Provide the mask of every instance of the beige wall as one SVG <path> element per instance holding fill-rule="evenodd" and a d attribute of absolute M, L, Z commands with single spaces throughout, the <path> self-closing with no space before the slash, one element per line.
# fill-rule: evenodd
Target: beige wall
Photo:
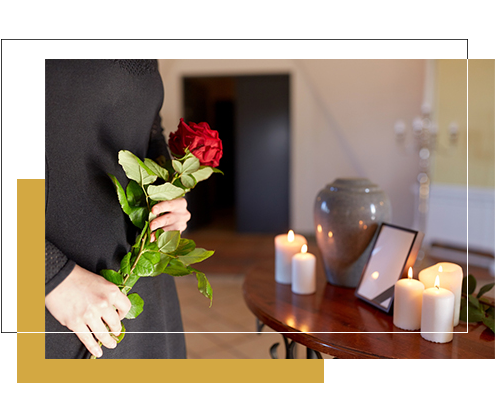
<path fill-rule="evenodd" d="M 437 60 L 436 101 L 436 117 L 441 135 L 439 135 L 439 149 L 436 154 L 433 178 L 434 183 L 452 185 L 466 185 L 468 174 L 467 164 L 469 159 L 469 187 L 490 188 L 495 187 L 494 167 L 495 159 L 494 153 L 495 147 L 495 88 L 494 84 L 495 72 L 495 65 L 494 60 L 469 60 L 469 68 L 466 60 Z M 459 127 L 459 138 L 456 146 L 450 146 L 447 133 L 450 122 L 456 122 Z M 467 71 L 469 71 L 469 105 L 467 101 Z M 469 140 L 467 134 L 467 127 L 469 115 Z M 469 108 L 467 113 L 467 104 Z"/>
<path fill-rule="evenodd" d="M 432 172 L 432 180 L 434 184 L 455 184 L 465 186 L 467 181 L 467 66 L 467 60 L 436 60 L 436 79 L 435 88 L 436 96 L 434 118 L 438 125 L 438 148 L 434 155 L 434 160 Z M 449 127 L 450 123 L 456 123 L 459 130 L 457 143 L 453 147 L 449 142 Z"/>
<path fill-rule="evenodd" d="M 425 70 L 425 60 L 160 60 L 160 69 L 165 87 L 165 99 L 162 111 L 163 124 L 167 134 L 176 128 L 179 118 L 183 115 L 181 78 L 187 76 L 287 73 L 291 75 L 291 221 L 291 225 L 297 232 L 313 233 L 313 202 L 319 190 L 338 177 L 365 176 L 381 186 L 388 194 L 392 202 L 394 223 L 408 227 L 413 226 L 414 198 L 412 190 L 418 171 L 416 152 L 407 152 L 397 146 L 394 139 L 394 123 L 399 119 L 410 122 L 419 112 L 423 97 Z"/>
<path fill-rule="evenodd" d="M 495 77 L 495 60 L 469 60 L 469 153 L 469 186 L 495 188 L 495 87 L 494 83 Z"/>

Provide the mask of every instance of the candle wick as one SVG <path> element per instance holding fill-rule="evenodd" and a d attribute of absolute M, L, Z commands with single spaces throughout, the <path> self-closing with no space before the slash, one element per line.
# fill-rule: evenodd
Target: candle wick
<path fill-rule="evenodd" d="M 441 288 L 440 287 L 440 282 L 438 274 L 437 276 L 434 283 L 434 287 L 437 289 Z"/>

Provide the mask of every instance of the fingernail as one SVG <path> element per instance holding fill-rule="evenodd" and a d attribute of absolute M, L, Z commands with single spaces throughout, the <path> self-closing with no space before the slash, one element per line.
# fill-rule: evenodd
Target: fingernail
<path fill-rule="evenodd" d="M 98 347 L 95 352 L 96 357 L 101 357 L 103 354 L 102 349 Z"/>

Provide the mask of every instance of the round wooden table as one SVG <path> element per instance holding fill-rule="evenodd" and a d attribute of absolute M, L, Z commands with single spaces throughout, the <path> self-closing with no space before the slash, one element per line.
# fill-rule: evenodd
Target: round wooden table
<path fill-rule="evenodd" d="M 357 298 L 354 294 L 355 289 L 343 288 L 328 284 L 322 268 L 318 268 L 316 293 L 311 295 L 299 295 L 292 293 L 291 286 L 276 283 L 274 277 L 274 268 L 265 265 L 249 269 L 243 285 L 243 293 L 246 304 L 253 313 L 262 323 L 283 334 L 285 338 L 290 339 L 318 352 L 327 354 L 340 358 L 365 358 L 440 359 L 444 358 L 465 359 L 495 358 L 495 335 L 482 324 L 468 324 L 461 322 L 455 329 L 453 341 L 443 344 L 433 343 L 423 339 L 418 331 L 412 332 L 404 331 L 393 326 L 393 317 Z"/>

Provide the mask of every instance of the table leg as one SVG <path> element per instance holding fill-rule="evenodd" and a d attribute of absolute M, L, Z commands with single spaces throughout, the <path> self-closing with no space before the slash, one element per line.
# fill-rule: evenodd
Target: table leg
<path fill-rule="evenodd" d="M 256 331 L 259 333 L 261 333 L 262 330 L 265 325 L 265 324 L 261 322 L 257 317 L 256 320 Z"/>
<path fill-rule="evenodd" d="M 291 341 L 284 336 L 282 335 L 284 341 L 286 352 L 286 359 L 295 359 L 296 357 L 296 343 L 295 341 Z M 276 343 L 270 347 L 270 354 L 273 360 L 274 359 L 278 359 L 277 349 L 280 343 Z"/>
<path fill-rule="evenodd" d="M 315 350 L 311 349 L 307 347 L 306 350 L 307 355 L 307 359 L 322 359 L 321 353 Z"/>
<path fill-rule="evenodd" d="M 286 351 L 286 359 L 296 359 L 296 342 L 288 339 L 282 334 Z M 307 359 L 322 359 L 321 353 L 315 350 L 306 347 L 306 355 Z M 270 348 L 269 352 L 272 359 L 278 359 L 277 349 L 280 343 L 274 343 Z M 256 319 L 256 329 L 258 333 L 261 333 L 263 328 L 266 325 L 257 318 Z"/>

